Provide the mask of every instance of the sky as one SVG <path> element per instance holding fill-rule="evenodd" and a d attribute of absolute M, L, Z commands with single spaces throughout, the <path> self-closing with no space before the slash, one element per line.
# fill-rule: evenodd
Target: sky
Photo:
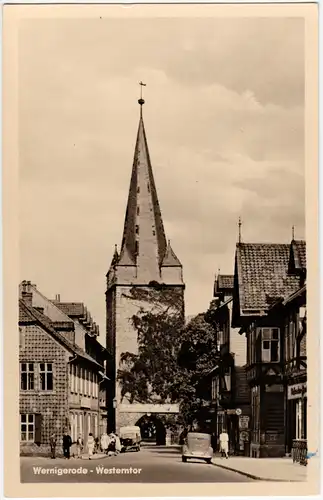
<path fill-rule="evenodd" d="M 233 274 L 235 247 L 238 237 L 238 217 L 242 217 L 242 242 L 291 242 L 293 224 L 297 240 L 305 237 L 304 104 L 304 27 L 302 18 L 113 18 L 92 19 L 34 19 L 21 22 L 19 38 L 19 106 L 20 278 L 32 281 L 49 299 L 60 293 L 62 301 L 83 301 L 100 327 L 100 341 L 105 344 L 105 301 L 106 277 L 116 243 L 120 247 L 139 116 L 139 81 L 144 81 L 144 119 L 150 153 L 166 234 L 183 265 L 186 314 L 193 315 L 206 310 L 212 298 L 214 276 L 217 272 Z"/>

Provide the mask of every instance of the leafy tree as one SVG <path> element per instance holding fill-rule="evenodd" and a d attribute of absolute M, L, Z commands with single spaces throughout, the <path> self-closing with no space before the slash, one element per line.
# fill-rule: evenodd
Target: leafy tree
<path fill-rule="evenodd" d="M 182 335 L 182 344 L 178 356 L 178 380 L 177 380 L 179 395 L 181 413 L 187 425 L 191 425 L 195 422 L 203 418 L 203 410 L 210 397 L 209 388 L 205 381 L 205 377 L 209 371 L 213 368 L 218 359 L 218 355 L 216 337 L 216 332 L 212 326 L 205 321 L 204 314 L 199 314 L 189 322 L 184 329 Z"/>
<path fill-rule="evenodd" d="M 177 356 L 180 345 L 180 336 L 183 325 L 183 315 L 181 291 L 177 292 L 157 284 L 154 288 L 133 288 L 127 298 L 138 301 L 138 313 L 132 317 L 132 323 L 137 333 L 138 353 L 124 352 L 121 356 L 121 365 L 117 375 L 122 387 L 121 397 L 127 397 L 130 403 L 137 402 L 156 402 L 161 403 L 174 401 L 172 385 L 178 371 Z"/>

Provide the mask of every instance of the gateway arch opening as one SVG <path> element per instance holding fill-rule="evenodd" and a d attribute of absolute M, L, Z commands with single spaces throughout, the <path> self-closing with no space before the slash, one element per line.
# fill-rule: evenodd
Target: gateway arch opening
<path fill-rule="evenodd" d="M 160 418 L 157 416 L 149 414 L 146 414 L 137 421 L 136 425 L 140 427 L 141 431 L 141 437 L 143 442 L 154 444 L 161 446 L 166 445 L 166 431 L 165 426 Z"/>

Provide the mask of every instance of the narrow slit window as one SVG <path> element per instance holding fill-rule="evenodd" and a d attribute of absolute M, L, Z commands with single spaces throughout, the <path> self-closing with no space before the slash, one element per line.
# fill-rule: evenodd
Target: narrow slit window
<path fill-rule="evenodd" d="M 140 213 L 140 208 L 141 207 L 137 206 L 137 215 L 141 214 Z"/>
<path fill-rule="evenodd" d="M 139 225 L 136 225 L 136 234 L 139 234 Z"/>

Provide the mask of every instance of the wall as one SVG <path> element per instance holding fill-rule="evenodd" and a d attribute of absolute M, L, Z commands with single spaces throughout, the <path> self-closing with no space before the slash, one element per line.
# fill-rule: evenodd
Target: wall
<path fill-rule="evenodd" d="M 42 417 L 41 432 L 41 443 L 49 443 L 50 434 L 54 431 L 58 433 L 58 438 L 62 435 L 68 414 L 68 387 L 67 362 L 69 358 L 69 352 L 56 341 L 46 332 L 40 327 L 36 325 L 20 326 L 23 343 L 20 347 L 19 358 L 19 362 L 32 362 L 36 363 L 45 362 L 49 362 L 53 364 L 54 378 L 53 391 L 49 392 L 42 392 L 38 390 L 30 391 L 20 391 L 19 406 L 20 413 L 41 413 Z M 35 383 L 37 384 L 39 379 L 36 372 L 36 378 Z"/>

